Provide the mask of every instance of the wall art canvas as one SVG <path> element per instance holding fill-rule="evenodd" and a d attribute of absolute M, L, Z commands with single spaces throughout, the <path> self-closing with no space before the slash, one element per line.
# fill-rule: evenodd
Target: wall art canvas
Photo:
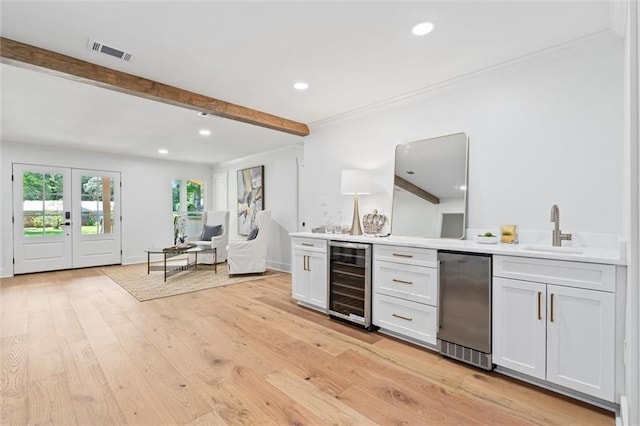
<path fill-rule="evenodd" d="M 257 166 L 237 171 L 237 200 L 238 232 L 239 235 L 248 235 L 254 223 L 256 213 L 264 209 L 264 186 L 263 182 L 264 166 Z"/>

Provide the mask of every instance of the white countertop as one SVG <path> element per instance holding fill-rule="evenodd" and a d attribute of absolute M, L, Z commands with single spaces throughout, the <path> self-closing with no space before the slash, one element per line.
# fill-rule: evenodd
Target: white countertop
<path fill-rule="evenodd" d="M 402 246 L 493 254 L 497 255 L 516 256 L 535 258 L 596 263 L 619 265 L 626 265 L 627 262 L 622 249 L 605 247 L 554 247 L 550 245 L 536 244 L 503 244 L 499 242 L 495 244 L 484 244 L 471 240 L 437 239 L 432 239 L 417 237 L 391 236 L 384 237 L 366 236 L 353 236 L 346 234 L 330 234 L 306 232 L 293 232 L 290 236 L 342 241 Z"/>

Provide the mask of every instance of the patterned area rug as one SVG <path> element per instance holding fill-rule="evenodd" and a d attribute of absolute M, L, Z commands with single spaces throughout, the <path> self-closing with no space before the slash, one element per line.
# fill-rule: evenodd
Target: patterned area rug
<path fill-rule="evenodd" d="M 259 279 L 285 274 L 278 271 L 268 270 L 262 274 L 252 274 L 229 277 L 226 263 L 219 263 L 215 274 L 212 265 L 198 265 L 198 269 L 191 269 L 169 277 L 165 283 L 163 279 L 163 272 L 153 270 L 147 275 L 147 264 L 141 264 L 122 266 L 111 266 L 102 268 L 102 271 L 114 281 L 126 290 L 139 301 L 144 301 L 187 293 Z"/>

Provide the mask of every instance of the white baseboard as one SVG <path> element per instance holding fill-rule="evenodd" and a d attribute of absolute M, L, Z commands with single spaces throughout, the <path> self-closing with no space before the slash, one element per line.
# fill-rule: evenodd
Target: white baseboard
<path fill-rule="evenodd" d="M 616 417 L 616 424 L 621 426 L 625 425 L 629 425 L 629 411 L 628 402 L 626 396 L 621 395 L 620 400 L 620 409 L 618 414 Z"/>
<path fill-rule="evenodd" d="M 13 268 L 0 268 L 0 278 L 7 278 L 12 277 L 14 276 L 13 272 Z"/>
<path fill-rule="evenodd" d="M 122 259 L 122 265 L 128 265 L 133 264 L 146 263 L 147 261 L 147 257 L 148 256 L 145 255 L 141 256 L 123 256 Z"/>
<path fill-rule="evenodd" d="M 283 272 L 291 272 L 291 264 L 287 263 L 268 261 L 267 262 L 267 268 L 277 270 Z"/>

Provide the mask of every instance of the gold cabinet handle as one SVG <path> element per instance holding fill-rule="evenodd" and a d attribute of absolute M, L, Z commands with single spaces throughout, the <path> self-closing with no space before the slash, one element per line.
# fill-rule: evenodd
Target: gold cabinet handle
<path fill-rule="evenodd" d="M 393 313 L 392 316 L 398 318 L 408 321 L 412 321 L 414 319 L 412 318 L 411 318 L 400 315 Z"/>
<path fill-rule="evenodd" d="M 409 258 L 413 258 L 413 255 L 404 254 L 398 253 L 393 253 L 392 256 L 398 257 Z"/>
<path fill-rule="evenodd" d="M 550 322 L 554 322 L 554 295 L 553 292 L 550 296 Z"/>
<path fill-rule="evenodd" d="M 538 300 L 537 298 L 538 306 L 537 304 L 538 312 L 538 320 L 540 320 L 542 319 L 541 314 L 541 300 L 542 292 L 538 292 Z"/>
<path fill-rule="evenodd" d="M 414 282 L 402 280 L 396 279 L 395 278 L 391 280 L 394 282 L 404 284 L 412 285 L 413 283 Z"/>
<path fill-rule="evenodd" d="M 306 271 L 308 271 L 307 266 L 307 262 L 308 256 L 306 255 L 304 255 L 303 260 L 303 269 Z"/>
<path fill-rule="evenodd" d="M 310 255 L 305 256 L 307 257 L 307 271 L 308 271 L 312 270 L 310 268 Z"/>
<path fill-rule="evenodd" d="M 304 242 L 300 244 L 303 246 L 314 247 L 314 244 L 310 243 L 304 243 Z"/>

